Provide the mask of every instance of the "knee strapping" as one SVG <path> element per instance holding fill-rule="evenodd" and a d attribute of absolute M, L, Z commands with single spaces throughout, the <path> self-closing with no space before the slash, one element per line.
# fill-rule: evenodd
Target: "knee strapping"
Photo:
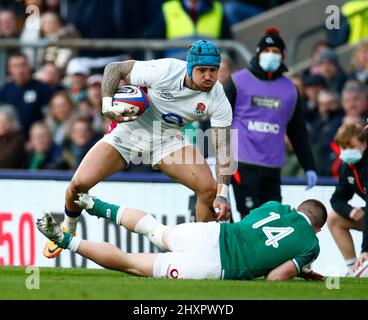
<path fill-rule="evenodd" d="M 152 216 L 148 214 L 147 215 L 140 219 L 137 223 L 134 229 L 135 232 L 146 235 L 152 243 L 159 247 L 160 249 L 164 250 L 163 239 L 163 234 L 167 227 L 159 222 Z"/>

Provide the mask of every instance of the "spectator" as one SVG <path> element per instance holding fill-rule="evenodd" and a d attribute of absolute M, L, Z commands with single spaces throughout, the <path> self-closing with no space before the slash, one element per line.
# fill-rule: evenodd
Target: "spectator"
<path fill-rule="evenodd" d="M 367 110 L 367 90 L 366 86 L 358 81 L 354 80 L 348 80 L 345 85 L 342 92 L 342 104 L 345 114 L 344 123 L 364 123 L 366 118 Z"/>
<path fill-rule="evenodd" d="M 8 8 L 6 9 L 0 9 L 0 39 L 5 39 L 18 38 L 19 36 L 18 28 L 17 23 L 17 18 L 15 13 L 12 9 Z M 12 53 L 16 52 L 16 48 L 6 48 L 8 49 L 4 49 L 5 55 L 5 61 L 7 60 Z"/>
<path fill-rule="evenodd" d="M 90 76 L 87 80 L 87 98 L 90 103 L 90 107 L 88 110 L 88 114 L 91 118 L 93 122 L 93 129 L 97 132 L 101 132 L 102 128 L 102 120 L 103 116 L 101 112 L 101 108 L 102 98 L 101 89 L 102 75 L 98 74 Z"/>
<path fill-rule="evenodd" d="M 30 138 L 28 144 L 29 151 L 28 154 L 28 162 L 27 167 L 32 170 L 45 169 L 56 169 L 58 162 L 60 158 L 62 149 L 53 142 L 52 135 L 48 126 L 42 121 L 38 121 L 31 126 L 30 133 Z"/>
<path fill-rule="evenodd" d="M 362 126 L 358 124 L 344 124 L 338 131 L 336 135 L 336 141 L 341 150 L 340 157 L 344 164 L 340 166 L 340 176 L 338 184 L 330 200 L 333 211 L 328 214 L 328 227 L 345 261 L 347 268 L 347 276 L 352 276 L 354 272 L 358 269 L 363 261 L 368 259 L 368 217 L 367 206 L 361 207 L 353 207 L 348 203 L 352 198 L 356 194 L 367 202 L 368 179 L 367 177 L 368 163 L 367 136 Z M 350 229 L 363 231 L 363 238 L 361 254 L 357 261 L 353 240 L 350 233 Z"/>
<path fill-rule="evenodd" d="M 296 87 L 297 88 L 299 93 L 301 97 L 305 98 L 305 88 L 302 77 L 299 75 L 294 75 L 289 77 L 290 79 Z"/>
<path fill-rule="evenodd" d="M 221 62 L 218 75 L 218 81 L 223 84 L 226 83 L 231 75 L 235 70 L 235 68 L 233 60 L 226 54 L 222 53 L 221 56 Z"/>
<path fill-rule="evenodd" d="M 151 26 L 146 30 L 145 37 L 171 40 L 178 39 L 228 39 L 232 38 L 231 30 L 223 9 L 221 2 L 217 0 L 170 0 L 163 3 L 162 9 Z M 170 50 L 165 53 L 165 57 L 173 57 L 185 59 L 184 53 L 187 51 L 174 49 L 176 50 Z"/>
<path fill-rule="evenodd" d="M 0 9 L 0 38 L 18 38 L 19 36 L 17 26 L 17 19 L 16 15 L 14 11 L 10 9 Z"/>
<path fill-rule="evenodd" d="M 281 176 L 293 177 L 297 177 L 301 178 L 305 175 L 304 171 L 301 167 L 297 157 L 289 140 L 286 134 L 285 136 L 285 144 L 286 148 L 285 165 L 282 167 L 281 172 Z"/>
<path fill-rule="evenodd" d="M 311 61 L 310 67 L 303 73 L 304 78 L 310 75 L 314 75 L 318 74 L 318 59 L 320 55 L 321 52 L 331 48 L 330 47 L 327 41 L 321 40 L 320 40 L 315 43 L 312 48 Z"/>
<path fill-rule="evenodd" d="M 225 84 L 225 92 L 233 108 L 234 115 L 233 122 L 233 128 L 238 130 L 238 146 L 234 145 L 234 154 L 238 154 L 238 172 L 235 176 L 232 183 L 238 210 L 242 217 L 248 214 L 250 210 L 270 200 L 281 201 L 281 169 L 285 163 L 285 144 L 284 137 L 286 132 L 307 176 L 308 189 L 313 187 L 317 180 L 316 169 L 308 139 L 306 126 L 295 85 L 282 74 L 288 70 L 283 62 L 286 48 L 277 28 L 272 27 L 267 29 L 264 35 L 258 43 L 256 56 L 252 59 L 250 69 L 244 69 L 233 74 L 230 81 Z"/>
<path fill-rule="evenodd" d="M 78 38 L 79 35 L 72 25 L 64 26 L 60 18 L 57 13 L 53 12 L 47 12 L 41 15 L 41 37 L 52 41 L 56 41 L 62 39 L 67 39 Z M 72 49 L 68 48 L 62 48 L 55 46 L 50 45 L 42 51 L 41 62 L 52 62 L 59 68 L 63 70 L 65 69 L 68 62 L 75 53 Z"/>
<path fill-rule="evenodd" d="M 368 85 L 368 42 L 364 42 L 359 45 L 354 54 L 354 55 L 351 68 L 351 72 L 349 78 L 351 79 L 358 80 Z"/>
<path fill-rule="evenodd" d="M 97 137 L 94 132 L 90 118 L 81 116 L 77 116 L 71 121 L 70 128 L 68 138 L 65 142 L 63 146 L 63 153 L 59 165 L 59 169 L 70 169 L 75 170 L 79 165 L 82 160 L 91 147 L 97 142 Z"/>
<path fill-rule="evenodd" d="M 326 86 L 326 81 L 322 76 L 318 75 L 309 75 L 304 79 L 305 99 L 304 105 L 302 103 L 303 109 L 303 113 L 308 125 L 315 121 L 318 116 L 318 98 L 319 94 Z"/>
<path fill-rule="evenodd" d="M 339 127 L 341 126 L 343 117 L 343 111 L 340 105 L 339 97 L 337 93 L 330 91 L 324 90 L 319 93 L 318 100 L 318 116 L 312 124 L 310 128 L 310 140 L 317 166 L 317 173 L 322 176 L 332 176 L 332 165 L 336 158 L 335 154 L 330 146 Z"/>
<path fill-rule="evenodd" d="M 67 67 L 67 74 L 69 82 L 67 85 L 68 92 L 71 97 L 74 104 L 78 104 L 78 103 L 86 98 L 87 94 L 87 79 L 90 73 L 90 70 L 86 63 L 83 63 L 79 58 L 75 58 L 70 60 Z"/>
<path fill-rule="evenodd" d="M 27 137 L 30 126 L 36 121 L 42 119 L 44 110 L 50 100 L 52 92 L 50 88 L 46 85 L 37 80 L 32 79 L 31 71 L 31 67 L 28 62 L 27 57 L 22 53 L 17 52 L 11 55 L 9 58 L 7 63 L 10 80 L 0 89 L 0 102 L 13 105 L 17 111 L 21 124 L 23 130 L 23 134 Z"/>
<path fill-rule="evenodd" d="M 106 2 L 106 0 L 77 0 L 70 20 L 75 26 L 83 39 L 129 39 L 141 37 L 144 28 L 148 26 L 160 7 L 162 0 L 141 0 L 129 1 L 113 0 Z M 113 50 L 109 49 L 103 50 L 84 50 L 79 51 L 81 56 L 96 57 L 120 55 L 124 53 L 130 53 L 130 50 L 122 53 L 122 50 Z"/>
<path fill-rule="evenodd" d="M 65 91 L 60 91 L 54 94 L 50 102 L 50 105 L 46 119 L 46 123 L 51 131 L 54 142 L 58 145 L 62 145 L 66 139 L 68 130 L 73 113 L 74 106 L 71 99 Z"/>
<path fill-rule="evenodd" d="M 347 77 L 344 71 L 341 67 L 339 63 L 337 55 L 334 50 L 328 49 L 321 52 L 318 59 L 317 63 L 318 71 L 317 71 L 326 81 L 326 88 L 329 90 L 335 91 L 339 93 L 341 92 L 343 86 L 347 79 Z"/>
<path fill-rule="evenodd" d="M 60 69 L 56 67 L 56 65 L 52 62 L 45 62 L 37 72 L 34 77 L 41 82 L 47 85 L 51 88 L 52 92 L 54 93 L 61 90 L 65 90 L 65 89 L 61 83 L 61 73 Z"/>
<path fill-rule="evenodd" d="M 241 0 L 224 0 L 224 11 L 227 18 L 231 26 L 235 24 L 262 13 L 265 10 L 257 5 L 257 1 Z"/>
<path fill-rule="evenodd" d="M 24 138 L 20 130 L 20 124 L 17 117 L 16 113 L 12 106 L 0 105 L 0 168 L 15 169 L 24 167 L 25 163 L 25 159 Z"/>

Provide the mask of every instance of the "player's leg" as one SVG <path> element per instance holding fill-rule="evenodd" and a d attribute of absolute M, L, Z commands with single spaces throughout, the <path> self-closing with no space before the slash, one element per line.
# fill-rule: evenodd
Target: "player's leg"
<path fill-rule="evenodd" d="M 116 149 L 106 142 L 100 141 L 92 148 L 89 151 L 82 161 L 74 175 L 67 189 L 66 193 L 65 202 L 67 210 L 74 212 L 82 211 L 74 201 L 78 199 L 78 193 L 85 193 L 99 182 L 113 174 L 127 167 L 127 163 Z"/>
<path fill-rule="evenodd" d="M 195 147 L 188 145 L 180 149 L 163 158 L 159 164 L 158 164 L 161 171 L 175 180 L 193 190 L 197 194 L 196 213 L 196 221 L 211 221 L 216 220 L 212 205 L 216 195 L 216 183 L 213 177 L 210 169 L 201 154 Z"/>
<path fill-rule="evenodd" d="M 77 253 L 93 261 L 99 265 L 105 268 L 129 273 L 141 276 L 149 277 L 153 277 L 153 267 L 158 255 L 157 253 L 126 253 L 109 243 L 103 242 L 94 242 L 83 240 L 81 240 L 80 244 L 76 250 Z"/>
<path fill-rule="evenodd" d="M 100 181 L 116 172 L 120 171 L 127 166 L 126 162 L 118 151 L 111 145 L 103 141 L 99 141 L 86 155 L 79 166 L 67 188 L 65 199 L 65 218 L 63 224 L 63 230 L 71 233 L 75 233 L 77 222 L 82 211 L 74 201 L 78 199 L 78 193 L 86 192 Z M 61 249 L 56 246 L 53 242 L 49 241 L 46 245 L 43 252 L 46 257 L 51 258 L 55 257 L 60 253 Z"/>
<path fill-rule="evenodd" d="M 55 242 L 61 248 L 68 249 L 85 257 L 106 268 L 131 273 L 137 275 L 151 277 L 153 276 L 153 267 L 158 254 L 148 253 L 142 253 L 134 254 L 126 253 L 109 243 L 99 242 L 100 243 L 80 239 L 66 232 L 62 232 L 59 226 L 50 214 L 45 214 L 42 218 L 37 220 L 37 228 L 51 241 Z"/>
<path fill-rule="evenodd" d="M 281 191 L 281 170 L 277 168 L 262 168 L 262 173 L 261 188 L 261 200 L 259 206 L 266 202 L 271 201 L 275 201 L 282 202 Z"/>
<path fill-rule="evenodd" d="M 147 236 L 151 242 L 163 250 L 167 250 L 163 244 L 163 233 L 168 227 L 164 225 L 151 215 L 143 211 L 109 203 L 101 200 L 88 194 L 84 193 L 85 194 L 79 194 L 79 198 L 75 202 L 81 209 L 85 209 L 89 214 L 101 218 L 109 219 L 124 227 L 129 231 L 138 233 Z"/>
<path fill-rule="evenodd" d="M 343 217 L 334 211 L 331 211 L 328 215 L 327 224 L 330 231 L 340 251 L 344 258 L 348 269 L 348 273 L 352 272 L 352 268 L 356 260 L 356 254 L 353 240 L 349 229 L 353 229 L 361 231 L 363 230 L 363 219 L 356 221 L 349 219 Z"/>
<path fill-rule="evenodd" d="M 76 202 L 80 208 L 84 209 L 91 215 L 101 218 L 109 219 L 124 227 L 129 231 L 142 234 L 146 236 L 156 245 L 160 248 L 166 251 L 183 251 L 209 243 L 213 240 L 217 242 L 219 233 L 219 226 L 216 222 L 206 223 L 185 223 L 174 226 L 167 226 L 162 224 L 151 215 L 143 211 L 124 207 L 108 203 L 87 194 L 79 194 L 79 198 Z"/>
<path fill-rule="evenodd" d="M 257 168 L 251 168 L 247 166 L 239 164 L 238 170 L 237 174 L 233 176 L 232 183 L 237 209 L 240 214 L 241 218 L 243 218 L 248 215 L 251 210 L 257 207 L 261 204 L 261 177 Z"/>

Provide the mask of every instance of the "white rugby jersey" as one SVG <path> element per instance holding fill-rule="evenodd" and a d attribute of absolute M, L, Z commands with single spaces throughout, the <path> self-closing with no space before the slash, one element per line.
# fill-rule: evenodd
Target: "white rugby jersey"
<path fill-rule="evenodd" d="M 212 127 L 222 127 L 231 126 L 232 122 L 232 108 L 224 92 L 222 85 L 217 81 L 213 88 L 208 92 L 203 92 L 190 89 L 184 86 L 187 62 L 175 59 L 168 58 L 148 61 L 136 61 L 131 72 L 131 85 L 148 87 L 148 95 L 151 103 L 150 108 L 143 113 L 136 121 L 129 123 L 146 128 L 151 127 L 154 121 L 160 121 L 162 129 L 176 128 L 179 129 L 187 124 L 195 121 L 204 116 L 209 116 Z"/>

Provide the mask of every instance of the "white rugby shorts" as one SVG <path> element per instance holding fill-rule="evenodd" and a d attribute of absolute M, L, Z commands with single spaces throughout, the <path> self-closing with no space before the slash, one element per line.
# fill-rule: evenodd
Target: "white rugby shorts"
<path fill-rule="evenodd" d="M 160 253 L 155 261 L 153 269 L 153 277 L 158 278 L 197 279 L 221 279 L 221 263 L 219 245 L 220 223 L 214 222 L 204 222 L 202 223 L 186 223 L 176 226 L 171 232 L 168 238 L 168 245 L 171 252 Z"/>
<path fill-rule="evenodd" d="M 154 136 L 147 128 L 135 126 L 130 124 L 118 125 L 103 137 L 101 140 L 113 146 L 121 155 L 127 163 L 140 164 L 151 164 L 153 168 L 157 168 L 157 166 L 161 160 L 170 154 L 186 146 L 192 145 L 188 139 L 181 134 L 180 130 L 173 129 L 170 135 L 158 135 Z"/>

